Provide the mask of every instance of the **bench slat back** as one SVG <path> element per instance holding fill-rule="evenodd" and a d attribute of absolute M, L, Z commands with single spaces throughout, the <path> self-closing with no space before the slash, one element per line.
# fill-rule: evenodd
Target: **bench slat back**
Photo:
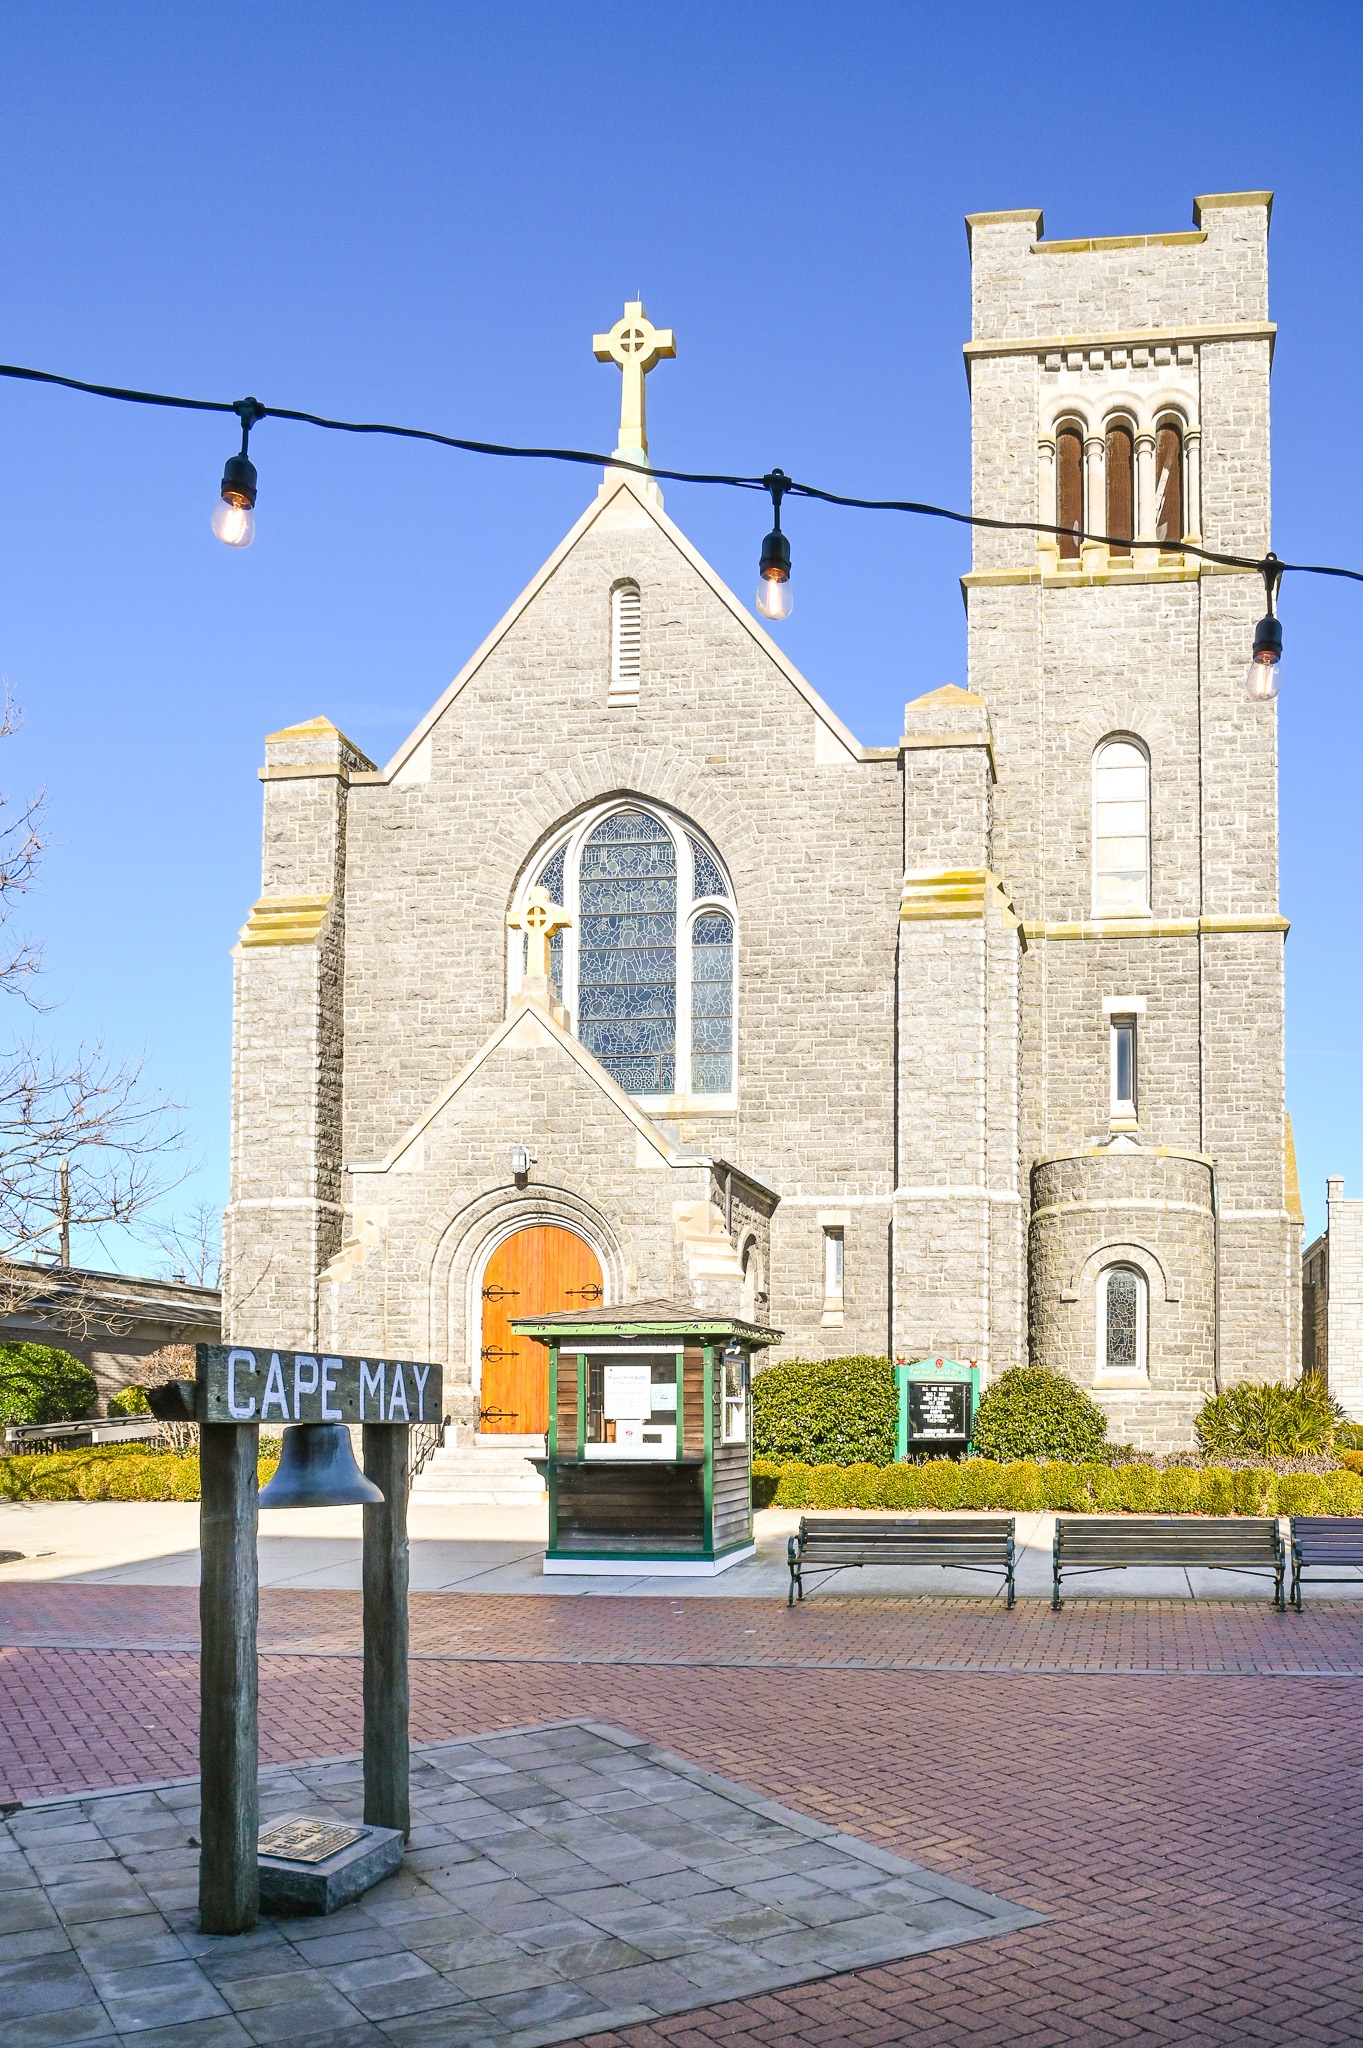
<path fill-rule="evenodd" d="M 1292 1542 L 1299 1548 L 1303 1563 L 1324 1562 L 1347 1564 L 1363 1564 L 1363 1517 L 1291 1517 Z"/>
<path fill-rule="evenodd" d="M 883 1517 L 873 1522 L 831 1517 L 802 1517 L 798 1550 L 803 1563 L 891 1563 L 940 1562 L 948 1558 L 1005 1561 L 1016 1523 L 1013 1517 Z"/>
<path fill-rule="evenodd" d="M 1096 1564 L 1109 1561 L 1115 1565 L 1171 1563 L 1176 1564 L 1238 1562 L 1270 1563 L 1276 1560 L 1278 1535 L 1276 1518 L 1230 1518 L 1163 1516 L 1058 1516 L 1055 1541 L 1060 1562 Z"/>

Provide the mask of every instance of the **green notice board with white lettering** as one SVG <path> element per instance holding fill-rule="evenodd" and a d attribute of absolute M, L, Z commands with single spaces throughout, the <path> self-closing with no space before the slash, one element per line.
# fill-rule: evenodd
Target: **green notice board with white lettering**
<path fill-rule="evenodd" d="M 963 1362 L 943 1357 L 922 1357 L 909 1361 L 899 1360 L 894 1367 L 897 1401 L 896 1458 L 968 1454 L 980 1397 L 980 1368 L 973 1362 Z"/>

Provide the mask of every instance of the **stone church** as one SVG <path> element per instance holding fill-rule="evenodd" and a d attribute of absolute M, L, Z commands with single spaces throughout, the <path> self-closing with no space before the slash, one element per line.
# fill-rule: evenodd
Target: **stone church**
<path fill-rule="evenodd" d="M 224 1315 L 231 1338 L 440 1359 L 464 1429 L 531 1438 L 545 1427 L 544 1354 L 507 1327 L 516 1313 L 667 1298 L 738 1312 L 785 1333 L 773 1355 L 948 1354 L 997 1372 L 1027 1359 L 1072 1374 L 1110 1413 L 1113 1434 L 1162 1449 L 1185 1443 L 1204 1395 L 1241 1379 L 1292 1377 L 1300 1360 L 1300 1213 L 1284 1099 L 1284 940 L 1278 897 L 1275 705 L 1251 700 L 1244 679 L 1263 584 L 1185 553 L 1186 542 L 1258 556 L 1269 544 L 1268 193 L 1201 197 L 1189 231 L 1049 242 L 1035 210 L 971 215 L 973 506 L 979 514 L 1056 523 L 1062 538 L 978 529 L 965 589 L 969 675 L 909 702 L 897 745 L 865 746 L 667 515 L 646 454 L 644 376 L 674 345 L 635 302 L 595 350 L 622 370 L 620 457 L 574 526 L 389 762 L 377 768 L 323 716 L 266 740 L 262 888 L 236 949 L 234 1116 Z"/>

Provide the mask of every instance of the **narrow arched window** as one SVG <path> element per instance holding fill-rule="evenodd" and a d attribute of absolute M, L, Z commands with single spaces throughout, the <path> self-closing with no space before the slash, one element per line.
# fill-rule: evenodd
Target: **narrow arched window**
<path fill-rule="evenodd" d="M 616 585 L 611 594 L 611 665 L 608 706 L 621 708 L 638 704 L 641 672 L 641 599 L 638 585 L 631 580 Z"/>
<path fill-rule="evenodd" d="M 1095 753 L 1093 773 L 1093 915 L 1100 917 L 1140 916 L 1150 912 L 1149 799 L 1149 761 L 1142 747 L 1132 740 L 1116 739 L 1104 742 Z"/>
<path fill-rule="evenodd" d="M 696 1094 L 730 1094 L 733 1088 L 733 988 L 734 930 L 731 918 L 725 913 L 702 912 L 695 917 L 692 927 L 691 1012 L 691 1091 Z"/>
<path fill-rule="evenodd" d="M 1147 1369 L 1147 1350 L 1146 1313 L 1147 1285 L 1144 1273 L 1131 1266 L 1115 1265 L 1100 1274 L 1098 1291 L 1099 1323 L 1098 1369 L 1100 1374 L 1124 1375 L 1143 1374 Z"/>
<path fill-rule="evenodd" d="M 1110 554 L 1129 555 L 1134 531 L 1134 436 L 1129 424 L 1121 419 L 1109 423 L 1106 438 L 1106 531 L 1109 537 Z"/>
<path fill-rule="evenodd" d="M 1184 533 L 1183 440 L 1181 427 L 1174 421 L 1163 421 L 1158 428 L 1156 438 L 1155 531 L 1159 543 L 1166 549 L 1177 549 Z"/>
<path fill-rule="evenodd" d="M 578 1037 L 620 1085 L 633 1095 L 672 1095 L 676 1063 L 676 962 L 677 852 L 673 838 L 660 821 L 646 812 L 630 809 L 610 813 L 588 836 L 580 852 L 580 916 L 578 990 Z"/>
<path fill-rule="evenodd" d="M 1083 436 L 1077 425 L 1067 423 L 1059 427 L 1056 436 L 1056 487 L 1057 499 L 1056 522 L 1063 530 L 1059 538 L 1059 552 L 1063 559 L 1078 559 L 1080 551 L 1079 532 L 1083 527 Z"/>

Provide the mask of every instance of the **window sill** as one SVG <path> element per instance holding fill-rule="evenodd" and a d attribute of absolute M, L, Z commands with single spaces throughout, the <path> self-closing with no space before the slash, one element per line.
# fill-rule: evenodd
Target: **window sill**
<path fill-rule="evenodd" d="M 840 1299 L 835 1301 L 825 1301 L 821 1317 L 821 1327 L 842 1327 L 845 1321 L 843 1304 Z"/>
<path fill-rule="evenodd" d="M 1105 1372 L 1095 1375 L 1094 1389 L 1111 1391 L 1120 1390 L 1149 1390 L 1150 1384 L 1148 1373 L 1134 1372 L 1124 1373 Z"/>
<path fill-rule="evenodd" d="M 713 1095 L 631 1096 L 630 1100 L 651 1116 L 676 1115 L 734 1114 L 737 1109 L 736 1094 Z"/>
<path fill-rule="evenodd" d="M 1113 1112 L 1110 1117 L 1110 1129 L 1113 1133 L 1130 1134 L 1137 1134 L 1139 1130 L 1139 1119 L 1133 1114 L 1124 1114 L 1117 1112 Z"/>

